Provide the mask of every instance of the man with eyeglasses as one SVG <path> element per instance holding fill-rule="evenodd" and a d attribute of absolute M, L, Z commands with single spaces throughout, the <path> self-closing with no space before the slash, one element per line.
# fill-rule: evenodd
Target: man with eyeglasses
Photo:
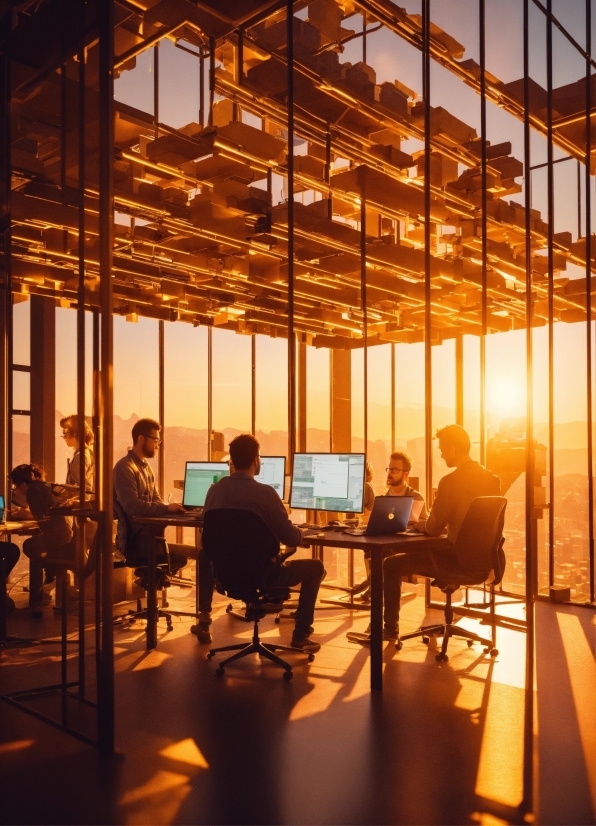
<path fill-rule="evenodd" d="M 114 482 L 114 506 L 118 522 L 117 546 L 128 562 L 140 567 L 146 565 L 148 552 L 147 543 L 151 541 L 143 526 L 130 521 L 135 517 L 148 516 L 163 516 L 169 513 L 184 513 L 184 507 L 179 503 L 164 503 L 157 490 L 153 471 L 147 460 L 154 457 L 161 443 L 160 433 L 162 425 L 151 419 L 145 418 L 137 421 L 132 429 L 133 446 L 124 457 L 116 463 L 113 474 Z M 196 558 L 197 552 L 193 546 L 168 543 L 171 571 L 175 573 L 185 566 L 188 558 Z M 162 563 L 166 560 L 165 554 L 158 554 L 157 561 Z M 159 586 L 168 585 L 167 578 L 162 576 Z"/>
<path fill-rule="evenodd" d="M 425 520 L 427 514 L 423 496 L 416 490 L 406 483 L 412 467 L 412 461 L 409 455 L 403 452 L 395 452 L 390 455 L 389 465 L 386 469 L 388 490 L 386 496 L 404 496 L 411 497 L 415 500 L 423 503 L 419 519 Z"/>

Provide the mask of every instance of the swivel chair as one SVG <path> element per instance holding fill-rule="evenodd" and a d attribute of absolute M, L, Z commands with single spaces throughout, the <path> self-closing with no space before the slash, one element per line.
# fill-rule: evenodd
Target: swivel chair
<path fill-rule="evenodd" d="M 246 605 L 246 619 L 254 623 L 253 640 L 248 644 L 238 644 L 211 649 L 208 655 L 209 660 L 220 652 L 233 651 L 238 652 L 221 662 L 215 674 L 222 677 L 225 665 L 254 653 L 267 658 L 284 669 L 283 679 L 290 680 L 293 674 L 291 665 L 276 655 L 276 651 L 291 651 L 295 653 L 297 649 L 277 644 L 262 643 L 259 638 L 258 623 L 268 613 L 278 613 L 280 604 L 287 598 L 289 591 L 287 586 L 270 586 L 266 584 L 267 576 L 275 570 L 275 558 L 279 555 L 279 543 L 269 528 L 259 516 L 251 511 L 236 509 L 217 509 L 207 511 L 204 516 L 203 547 L 213 564 L 217 591 L 234 599 L 242 600 Z M 308 653 L 308 661 L 313 662 L 313 653 Z"/>
<path fill-rule="evenodd" d="M 475 641 L 485 646 L 485 652 L 494 657 L 499 654 L 495 646 L 495 626 L 493 622 L 491 641 L 456 625 L 451 595 L 461 587 L 479 585 L 485 583 L 490 585 L 499 583 L 504 573 L 505 561 L 503 549 L 504 540 L 502 536 L 507 500 L 503 497 L 487 496 L 474 499 L 470 505 L 458 534 L 454 549 L 456 560 L 454 567 L 448 570 L 440 568 L 440 556 L 433 555 L 437 573 L 431 585 L 439 588 L 446 596 L 444 611 L 445 623 L 423 626 L 415 632 L 401 636 L 397 644 L 398 649 L 404 641 L 420 636 L 426 645 L 431 636 L 443 636 L 441 650 L 436 656 L 436 661 L 448 661 L 447 649 L 450 638 L 454 636 L 466 639 L 470 648 Z M 491 613 L 495 613 L 493 601 Z"/>

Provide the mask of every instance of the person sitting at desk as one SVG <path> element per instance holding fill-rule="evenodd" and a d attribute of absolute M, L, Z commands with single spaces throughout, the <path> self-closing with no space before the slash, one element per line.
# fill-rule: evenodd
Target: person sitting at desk
<path fill-rule="evenodd" d="M 130 521 L 135 517 L 153 517 L 164 516 L 170 513 L 185 513 L 183 506 L 178 503 L 164 503 L 157 490 L 153 471 L 147 460 L 154 457 L 161 443 L 160 435 L 161 425 L 152 419 L 145 418 L 137 421 L 132 429 L 133 446 L 124 457 L 117 462 L 113 470 L 115 511 L 118 519 L 117 548 L 125 557 L 127 562 L 141 567 L 146 565 L 148 554 L 147 542 L 152 541 L 152 535 L 144 529 L 142 525 Z M 193 546 L 168 543 L 171 573 L 176 573 L 187 564 L 187 558 L 196 558 L 196 550 Z M 165 552 L 157 554 L 157 563 L 164 563 L 167 558 Z M 166 576 L 158 580 L 159 588 L 169 584 Z"/>
<path fill-rule="evenodd" d="M 278 494 L 268 485 L 257 482 L 254 477 L 259 474 L 261 467 L 259 442 L 251 434 L 242 434 L 233 439 L 229 447 L 231 462 L 231 475 L 224 477 L 210 487 L 205 500 L 204 513 L 214 509 L 238 509 L 252 511 L 262 518 L 279 542 L 293 549 L 302 543 L 302 531 L 291 523 Z M 320 649 L 320 644 L 310 639 L 311 628 L 318 591 L 325 572 L 321 561 L 316 559 L 284 560 L 292 551 L 275 559 L 276 564 L 266 584 L 272 586 L 301 586 L 291 647 L 314 653 Z M 195 630 L 199 641 L 205 643 L 211 642 L 210 626 L 214 581 L 210 561 L 205 551 L 201 549 L 199 556 L 199 623 Z"/>
<path fill-rule="evenodd" d="M 56 568 L 46 561 L 47 551 L 43 534 L 37 533 L 23 541 L 23 553 L 30 559 L 29 572 L 29 606 L 34 618 L 42 618 L 42 604 L 51 602 L 50 595 L 44 593 L 43 586 L 51 586 L 55 579 Z M 12 485 L 12 501 L 13 507 L 11 513 L 12 519 L 26 521 L 34 518 L 29 508 L 27 500 L 27 491 L 29 484 L 35 481 L 45 481 L 45 469 L 40 465 L 32 463 L 18 465 L 10 472 L 10 478 Z"/>
<path fill-rule="evenodd" d="M 66 485 L 79 485 L 80 477 L 80 467 L 81 441 L 77 415 L 71 415 L 61 419 L 62 436 L 67 447 L 73 448 L 73 454 L 67 465 Z M 93 432 L 85 420 L 83 426 L 83 440 L 85 491 L 92 492 L 94 484 L 94 477 Z"/>
<path fill-rule="evenodd" d="M 500 492 L 500 479 L 470 458 L 470 440 L 466 431 L 459 425 L 450 425 L 438 431 L 436 435 L 441 455 L 447 466 L 456 470 L 440 479 L 435 499 L 427 519 L 419 521 L 415 527 L 421 532 L 436 538 L 434 542 L 425 545 L 424 550 L 400 553 L 387 557 L 384 562 L 384 639 L 399 640 L 399 618 L 402 577 L 416 574 L 433 578 L 442 570 L 447 571 L 458 570 L 457 559 L 453 552 L 458 533 L 472 501 L 481 496 L 498 496 Z M 441 537 L 446 529 L 446 538 Z"/>
<path fill-rule="evenodd" d="M 411 497 L 416 501 L 422 501 L 422 509 L 419 516 L 419 520 L 425 520 L 427 516 L 424 497 L 415 489 L 407 484 L 407 480 L 412 468 L 412 459 L 407 453 L 400 451 L 391 454 L 389 461 L 389 465 L 386 469 L 387 477 L 386 483 L 388 487 L 386 496 L 402 496 Z"/>

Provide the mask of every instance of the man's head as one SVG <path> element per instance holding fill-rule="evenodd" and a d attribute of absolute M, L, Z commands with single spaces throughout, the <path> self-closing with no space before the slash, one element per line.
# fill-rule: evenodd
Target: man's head
<path fill-rule="evenodd" d="M 241 434 L 233 439 L 230 443 L 229 450 L 231 462 L 235 471 L 251 472 L 255 476 L 260 472 L 260 454 L 259 456 L 260 445 L 256 438 L 250 434 Z"/>
<path fill-rule="evenodd" d="M 441 452 L 441 456 L 448 467 L 457 467 L 464 460 L 469 458 L 470 446 L 470 438 L 464 428 L 455 424 L 451 424 L 437 431 L 436 436 L 439 442 L 439 448 Z"/>
<path fill-rule="evenodd" d="M 36 464 L 21 464 L 13 468 L 10 474 L 10 478 L 16 498 L 20 503 L 25 504 L 27 487 L 32 482 L 45 480 L 45 472 L 43 466 Z"/>
<path fill-rule="evenodd" d="M 404 452 L 393 452 L 390 457 L 389 464 L 387 468 L 387 485 L 390 487 L 397 487 L 405 483 L 412 466 L 412 461 L 410 456 Z"/>
<path fill-rule="evenodd" d="M 145 458 L 153 458 L 161 442 L 160 436 L 161 426 L 157 421 L 147 418 L 137 420 L 132 429 L 133 449 L 141 456 Z"/>

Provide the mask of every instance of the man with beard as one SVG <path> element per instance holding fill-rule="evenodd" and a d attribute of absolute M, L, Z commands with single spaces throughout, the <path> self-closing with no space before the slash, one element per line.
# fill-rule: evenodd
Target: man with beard
<path fill-rule="evenodd" d="M 114 506 L 118 521 L 117 547 L 130 565 L 146 566 L 148 554 L 148 542 L 152 541 L 152 534 L 144 529 L 142 525 L 132 522 L 133 517 L 145 517 L 164 516 L 170 513 L 184 513 L 184 507 L 178 503 L 164 503 L 157 490 L 153 471 L 147 460 L 154 457 L 161 443 L 160 435 L 161 425 L 152 419 L 145 418 L 137 421 L 132 429 L 133 446 L 124 457 L 117 462 L 114 468 Z M 197 552 L 193 546 L 168 543 L 171 573 L 176 573 L 187 564 L 188 557 L 196 558 Z M 165 549 L 160 553 L 158 547 L 157 562 L 163 564 L 166 560 Z M 159 587 L 168 584 L 167 577 L 162 576 L 158 583 Z"/>

